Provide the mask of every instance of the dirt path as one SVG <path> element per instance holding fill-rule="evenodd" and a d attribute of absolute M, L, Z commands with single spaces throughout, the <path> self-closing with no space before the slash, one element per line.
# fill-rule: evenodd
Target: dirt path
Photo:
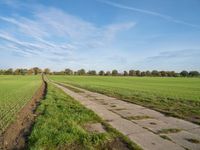
<path fill-rule="evenodd" d="M 200 150 L 200 126 L 183 120 L 172 117 L 168 117 L 156 111 L 137 105 L 120 100 L 100 94 L 92 92 L 69 85 L 65 86 L 61 84 L 54 84 L 61 89 L 66 93 L 77 100 L 88 108 L 92 110 L 108 123 L 125 135 L 126 135 L 134 142 L 144 149 L 149 150 L 181 150 L 185 149 L 196 150 Z"/>
<path fill-rule="evenodd" d="M 0 149 L 8 150 L 26 149 L 27 143 L 27 138 L 31 131 L 32 125 L 33 127 L 34 121 L 36 116 L 35 111 L 38 105 L 40 100 L 45 96 L 46 92 L 47 85 L 46 82 L 43 81 L 42 85 L 41 86 L 37 91 L 32 98 L 21 110 L 18 114 L 16 119 L 7 129 L 3 134 L 0 139 Z"/>

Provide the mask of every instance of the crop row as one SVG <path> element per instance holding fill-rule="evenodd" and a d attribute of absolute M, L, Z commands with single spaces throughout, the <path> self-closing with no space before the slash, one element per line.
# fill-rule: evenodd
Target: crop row
<path fill-rule="evenodd" d="M 31 98 L 39 87 L 41 83 L 41 80 L 39 76 L 34 76 L 36 77 L 30 76 L 26 76 L 22 77 L 18 76 L 0 76 L 0 134 L 5 131 L 5 129 L 9 126 L 11 122 L 15 120 L 17 116 L 17 114 Z"/>

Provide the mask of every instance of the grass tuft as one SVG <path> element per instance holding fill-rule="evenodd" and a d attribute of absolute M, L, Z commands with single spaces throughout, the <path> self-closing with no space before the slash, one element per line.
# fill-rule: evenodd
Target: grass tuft
<path fill-rule="evenodd" d="M 192 143 L 199 144 L 200 142 L 199 140 L 191 138 L 187 139 L 186 140 Z"/>
<path fill-rule="evenodd" d="M 144 115 L 140 116 L 132 116 L 126 117 L 126 119 L 131 120 L 139 120 L 148 119 L 152 118 L 152 117 Z"/>
<path fill-rule="evenodd" d="M 163 134 L 176 133 L 181 131 L 181 129 L 171 128 L 167 129 L 162 129 L 157 132 L 159 134 Z"/>

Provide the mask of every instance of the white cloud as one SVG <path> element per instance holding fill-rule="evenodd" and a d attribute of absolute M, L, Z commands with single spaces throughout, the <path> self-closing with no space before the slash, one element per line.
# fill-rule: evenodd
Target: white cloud
<path fill-rule="evenodd" d="M 9 49 L 20 53 L 25 57 L 37 56 L 51 61 L 73 61 L 78 59 L 75 52 L 81 49 L 91 48 L 89 49 L 104 47 L 112 43 L 112 41 L 116 38 L 118 33 L 125 30 L 131 29 L 136 24 L 133 22 L 119 23 L 111 24 L 104 26 L 98 27 L 94 24 L 90 22 L 85 21 L 75 16 L 68 14 L 61 10 L 54 8 L 42 7 L 41 9 L 37 9 L 33 12 L 33 16 L 31 18 L 19 17 L 21 16 L 13 17 L 6 17 L 0 16 L 0 20 L 9 24 L 6 30 L 0 29 L 0 37 L 4 44 L 1 48 L 1 50 L 5 50 Z M 9 30 L 9 28 L 13 29 L 15 30 Z"/>
<path fill-rule="evenodd" d="M 200 59 L 199 60 L 200 54 L 200 49 L 182 49 L 178 50 L 174 50 L 161 52 L 156 55 L 150 56 L 138 62 L 135 62 L 135 66 L 139 68 L 140 69 L 147 69 L 153 70 L 155 69 L 159 70 L 163 70 L 164 67 L 166 71 L 167 70 L 172 70 L 181 71 L 181 69 L 192 70 L 198 70 L 199 72 Z"/>
<path fill-rule="evenodd" d="M 155 56 L 149 57 L 146 59 L 150 61 L 155 60 L 159 60 L 159 59 L 164 61 L 168 61 L 170 59 L 174 59 L 178 60 L 176 59 L 184 60 L 184 58 L 188 59 L 189 58 L 196 58 L 200 56 L 200 49 L 185 49 L 181 50 L 177 50 L 169 51 L 162 52 Z"/>
<path fill-rule="evenodd" d="M 13 8 L 18 8 L 22 6 L 24 4 L 19 2 L 20 1 L 14 0 L 16 1 L 12 0 L 1 0 L 0 3 L 1 4 L 7 5 Z"/>

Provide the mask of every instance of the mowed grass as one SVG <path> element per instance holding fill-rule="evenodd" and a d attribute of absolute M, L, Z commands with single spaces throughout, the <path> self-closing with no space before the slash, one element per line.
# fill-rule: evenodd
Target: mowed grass
<path fill-rule="evenodd" d="M 41 77 L 42 76 L 0 76 L 0 134 L 5 130 L 12 121 L 16 118 L 17 112 L 19 112 L 22 107 L 29 101 L 37 90 L 41 85 L 42 82 Z"/>
<path fill-rule="evenodd" d="M 110 147 L 117 147 L 111 143 L 118 138 L 122 139 L 130 149 L 139 149 L 139 148 L 106 124 L 92 111 L 88 109 L 83 106 L 78 102 L 72 98 L 67 95 L 62 91 L 51 84 L 48 84 L 47 94 L 44 100 L 42 100 L 36 112 L 38 116 L 30 136 L 29 137 L 29 149 L 33 150 L 44 149 L 52 150 L 57 149 L 77 149 L 81 150 L 90 149 L 106 149 Z M 85 126 L 92 123 L 101 123 L 105 126 L 106 132 L 102 133 L 88 131 Z"/>
<path fill-rule="evenodd" d="M 49 76 L 49 78 L 55 81 L 69 84 L 84 88 L 93 91 L 116 97 L 131 102 L 152 108 L 159 111 L 163 112 L 166 114 L 186 119 L 194 122 L 200 124 L 200 78 L 171 78 L 149 77 L 108 77 L 102 76 L 104 77 L 98 76 Z"/>

